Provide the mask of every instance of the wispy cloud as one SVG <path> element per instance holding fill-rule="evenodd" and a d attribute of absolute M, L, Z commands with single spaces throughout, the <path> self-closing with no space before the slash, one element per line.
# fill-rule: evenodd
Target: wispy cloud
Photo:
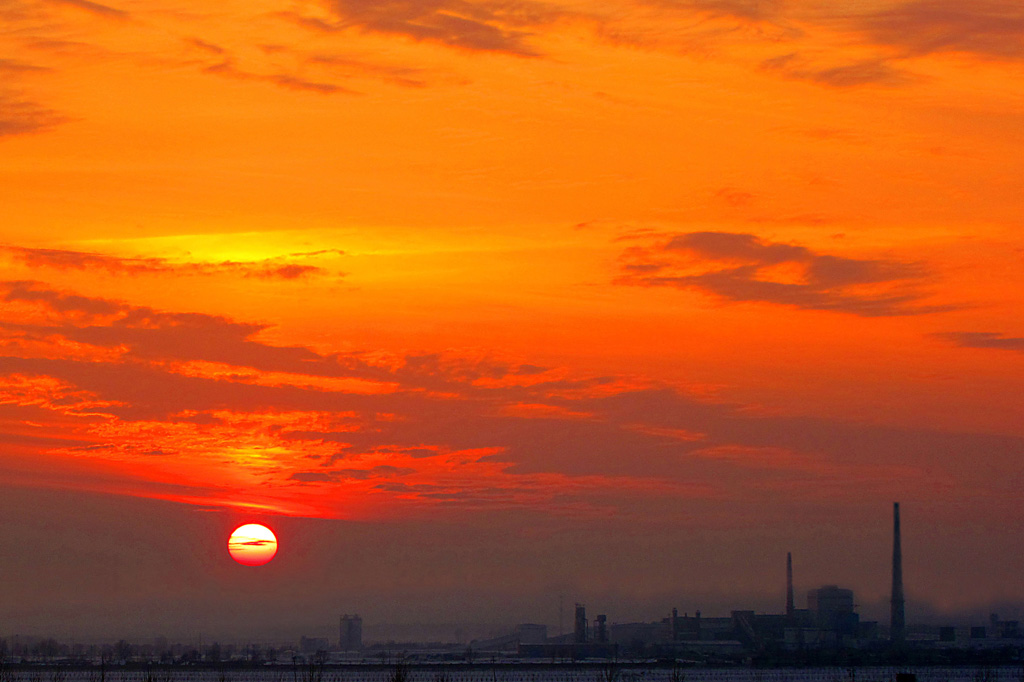
<path fill-rule="evenodd" d="M 408 467 L 399 467 L 388 465 L 378 465 L 360 469 L 354 468 L 296 472 L 288 479 L 304 483 L 324 483 L 347 479 L 363 481 L 373 479 L 383 479 L 414 474 L 416 473 L 416 469 Z"/>
<path fill-rule="evenodd" d="M 958 346 L 965 348 L 988 349 L 1024 352 L 1024 337 L 1015 337 L 1007 336 L 1001 333 L 989 332 L 949 332 L 934 334 L 935 337 L 951 342 Z"/>
<path fill-rule="evenodd" d="M 75 7 L 95 15 L 113 19 L 128 19 L 130 15 L 126 11 L 88 0 L 46 0 L 50 3 Z"/>
<path fill-rule="evenodd" d="M 194 37 L 185 38 L 186 43 L 201 50 L 212 54 L 221 55 L 226 54 L 226 49 L 221 46 L 211 42 Z"/>
<path fill-rule="evenodd" d="M 967 53 L 989 58 L 1024 60 L 1024 6 L 1014 0 L 974 0 L 967 2 L 956 0 L 924 0 L 895 5 L 864 16 L 856 22 L 873 42 L 898 48 L 909 56 L 956 52 Z"/>
<path fill-rule="evenodd" d="M 524 27 L 537 23 L 548 11 L 541 3 L 453 0 L 329 0 L 326 5 L 337 20 L 331 21 L 316 17 L 293 15 L 296 21 L 314 30 L 329 32 L 354 29 L 370 32 L 402 36 L 418 41 L 427 41 L 469 50 L 499 52 L 521 56 L 534 56 L 539 53 L 528 44 L 529 33 Z"/>
<path fill-rule="evenodd" d="M 783 3 L 779 0 L 670 0 L 664 3 L 720 16 L 726 16 L 750 20 L 761 21 L 771 19 L 779 16 L 783 8 Z"/>
<path fill-rule="evenodd" d="M 123 305 L 113 301 L 57 291 L 31 281 L 8 281 L 0 283 L 0 293 L 7 302 L 19 302 L 39 303 L 57 313 L 67 314 L 71 313 L 95 316 L 112 315 L 123 309 Z"/>
<path fill-rule="evenodd" d="M 375 63 L 365 60 L 340 55 L 318 54 L 307 59 L 310 64 L 319 65 L 348 78 L 357 77 L 368 77 L 408 87 L 423 87 L 426 83 L 423 77 L 423 70 L 418 68 L 397 66 Z"/>
<path fill-rule="evenodd" d="M 0 58 L 0 73 L 6 72 L 16 74 L 34 72 L 43 72 L 50 71 L 49 67 L 44 67 L 6 58 Z"/>
<path fill-rule="evenodd" d="M 830 87 L 845 88 L 869 85 L 879 85 L 893 87 L 913 83 L 916 79 L 906 72 L 891 65 L 882 59 L 871 59 L 831 66 L 814 65 L 795 52 L 766 60 L 761 65 L 762 69 L 780 73 L 787 78 L 805 80 Z"/>
<path fill-rule="evenodd" d="M 230 61 L 226 60 L 214 65 L 208 66 L 202 69 L 207 73 L 223 76 L 240 80 L 267 82 L 289 90 L 299 91 L 314 92 L 321 94 L 361 94 L 356 91 L 333 83 L 309 80 L 292 74 L 280 73 L 263 74 L 246 71 L 236 66 Z"/>
<path fill-rule="evenodd" d="M 863 260 L 818 253 L 799 245 L 766 241 L 752 234 L 715 232 L 694 232 L 673 235 L 648 247 L 631 247 L 624 252 L 618 284 L 649 287 L 672 287 L 700 291 L 728 301 L 773 303 L 807 309 L 837 311 L 868 317 L 920 314 L 948 310 L 947 306 L 928 305 L 922 302 L 928 296 L 915 287 L 928 275 L 922 265 L 883 259 Z"/>
<path fill-rule="evenodd" d="M 67 118 L 59 113 L 13 95 L 0 92 L 0 137 L 30 134 L 44 132 L 53 128 L 62 123 L 66 122 Z"/>
<path fill-rule="evenodd" d="M 173 475 L 170 480 L 207 489 L 195 503 L 222 504 L 242 473 L 258 484 L 258 503 L 282 510 L 328 516 L 358 508 L 394 514 L 398 509 L 530 509 L 544 513 L 606 515 L 641 500 L 687 495 L 694 500 L 763 494 L 766 475 L 779 485 L 817 490 L 858 484 L 889 492 L 897 469 L 937 481 L 956 469 L 965 452 L 987 452 L 1000 462 L 1016 462 L 1022 446 L 1019 439 L 887 429 L 841 422 L 746 414 L 738 405 L 705 402 L 669 387 L 641 385 L 618 377 L 561 378 L 556 371 L 521 363 L 428 354 L 381 358 L 361 353 L 324 354 L 302 346 L 275 346 L 259 338 L 266 325 L 203 314 L 165 311 L 53 289 L 39 282 L 8 282 L 0 286 L 0 425 L 17 437 L 17 450 L 150 472 L 154 453 Z M 890 273 L 859 261 L 837 264 L 800 246 L 751 240 L 673 234 L 660 243 L 661 251 L 697 250 L 709 258 L 823 270 L 817 280 L 835 284 L 878 279 Z M 314 386 L 298 381 L 250 381 L 251 372 L 360 379 L 392 386 L 385 392 L 352 391 L 346 382 Z M 218 363 L 216 372 L 187 371 L 204 363 Z M 980 473 L 976 485 L 994 485 Z M 155 488 L 139 484 L 140 495 Z"/>
<path fill-rule="evenodd" d="M 14 246 L 0 246 L 0 252 L 5 252 L 11 257 L 31 267 L 43 267 L 61 270 L 102 270 L 115 275 L 169 274 L 192 276 L 231 274 L 252 278 L 293 280 L 309 276 L 326 274 L 325 270 L 318 266 L 290 261 L 292 257 L 299 258 L 316 256 L 321 254 L 301 254 L 255 261 L 177 262 L 157 257 L 122 257 L 100 253 L 58 249 L 33 248 Z"/>

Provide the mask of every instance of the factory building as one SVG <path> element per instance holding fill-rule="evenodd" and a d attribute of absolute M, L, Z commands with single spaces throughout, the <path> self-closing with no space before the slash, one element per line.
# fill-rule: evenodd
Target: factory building
<path fill-rule="evenodd" d="M 840 588 L 835 585 L 827 585 L 808 592 L 807 601 L 808 609 L 814 618 L 814 624 L 818 629 L 835 632 L 843 635 L 852 636 L 856 635 L 859 623 L 859 617 L 854 610 L 854 594 L 852 590 Z"/>
<path fill-rule="evenodd" d="M 519 644 L 532 645 L 544 645 L 547 641 L 547 626 L 542 624 L 520 624 L 516 626 L 515 631 Z"/>
<path fill-rule="evenodd" d="M 340 620 L 340 626 L 339 649 L 342 651 L 357 651 L 362 649 L 362 618 L 358 615 L 352 615 L 344 614 Z"/>

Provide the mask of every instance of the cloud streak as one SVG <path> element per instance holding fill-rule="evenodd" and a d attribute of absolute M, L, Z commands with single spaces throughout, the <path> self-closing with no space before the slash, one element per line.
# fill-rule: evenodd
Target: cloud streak
<path fill-rule="evenodd" d="M 806 309 L 840 312 L 866 317 L 924 314 L 949 310 L 948 306 L 930 305 L 922 302 L 928 296 L 915 287 L 928 276 L 922 265 L 881 259 L 868 260 L 848 258 L 818 253 L 804 246 L 766 241 L 752 234 L 717 232 L 695 232 L 674 235 L 649 247 L 631 247 L 624 252 L 617 284 L 646 287 L 669 287 L 699 291 L 725 301 L 770 303 Z"/>
<path fill-rule="evenodd" d="M 856 22 L 873 42 L 898 48 L 907 56 L 921 56 L 936 53 L 968 53 L 987 58 L 1017 60 L 1024 59 L 1024 6 L 1012 0 L 973 0 L 967 3 L 956 0 L 927 0 L 896 5 L 862 17 Z"/>
<path fill-rule="evenodd" d="M 818 84 L 838 88 L 847 88 L 874 85 L 897 87 L 912 83 L 916 80 L 905 72 L 892 66 L 882 59 L 871 59 L 835 66 L 826 67 L 813 65 L 795 52 L 766 60 L 760 65 L 763 70 L 779 73 L 787 78 L 808 81 Z"/>
<path fill-rule="evenodd" d="M 962 348 L 987 349 L 1024 352 L 1024 337 L 1011 337 L 1000 333 L 990 332 L 949 332 L 935 334 L 934 337 L 951 342 Z"/>
<path fill-rule="evenodd" d="M 356 91 L 333 83 L 309 80 L 292 74 L 281 73 L 265 74 L 254 73 L 240 69 L 230 61 L 228 60 L 204 68 L 203 72 L 227 77 L 239 80 L 267 82 L 288 90 L 298 91 L 313 92 L 326 95 L 331 94 L 361 94 Z"/>
<path fill-rule="evenodd" d="M 433 42 L 452 47 L 475 51 L 504 53 L 519 56 L 535 56 L 540 54 L 526 42 L 530 35 L 523 27 L 539 22 L 548 14 L 543 5 L 536 3 L 475 2 L 463 0 L 328 0 L 327 7 L 336 18 L 334 22 L 298 15 L 293 16 L 295 20 L 313 30 L 331 32 L 353 29 L 369 32 L 401 36 L 417 41 Z"/>
<path fill-rule="evenodd" d="M 61 270 L 101 270 L 113 275 L 133 275 L 170 274 L 192 276 L 207 276 L 229 274 L 250 278 L 291 280 L 327 274 L 323 268 L 307 264 L 289 262 L 289 256 L 256 261 L 184 262 L 175 262 L 168 259 L 155 257 L 122 257 L 99 253 L 57 249 L 30 248 L 15 246 L 0 246 L 0 252 L 4 252 L 17 261 L 34 268 L 46 267 Z M 321 254 L 295 254 L 290 257 L 313 257 Z"/>
<path fill-rule="evenodd" d="M 0 58 L 0 73 L 5 73 L 19 74 L 35 72 L 46 72 L 51 70 L 51 69 L 10 59 Z"/>
<path fill-rule="evenodd" d="M 527 509 L 546 514 L 600 517 L 683 495 L 692 502 L 769 496 L 774 489 L 798 489 L 813 497 L 826 489 L 838 495 L 856 480 L 859 490 L 890 494 L 894 481 L 913 475 L 939 488 L 958 476 L 961 495 L 1001 493 L 992 486 L 1018 486 L 1020 474 L 999 469 L 1024 451 L 1020 439 L 891 429 L 833 421 L 750 415 L 737 405 L 705 402 L 671 388 L 611 377 L 566 378 L 539 366 L 450 356 L 409 354 L 383 359 L 356 353 L 321 354 L 304 347 L 275 346 L 258 339 L 264 325 L 208 315 L 165 311 L 53 289 L 41 283 L 7 282 L 0 289 L 5 305 L 0 313 L 0 424 L 15 452 L 91 461 L 140 480 L 130 494 L 169 495 L 156 484 L 169 482 L 206 491 L 182 501 L 204 505 L 257 504 L 285 512 L 312 515 L 389 515 L 461 509 Z M 891 278 L 888 262 L 828 260 L 802 246 L 695 233 L 662 238 L 658 251 L 701 254 L 707 259 L 787 267 L 795 262 L 831 285 Z M 307 385 L 300 377 L 343 377 L 390 387 L 383 391 L 352 390 L 347 383 Z M 991 470 L 958 471 L 965 453 L 989 452 Z M 166 478 L 148 485 L 155 453 Z M 237 494 L 238 480 L 245 480 L 246 495 Z"/>
<path fill-rule="evenodd" d="M 318 65 L 349 78 L 356 77 L 368 77 L 407 87 L 424 87 L 426 83 L 422 76 L 422 69 L 376 64 L 369 61 L 337 55 L 323 54 L 318 54 L 307 59 L 310 64 Z"/>
<path fill-rule="evenodd" d="M 677 6 L 702 12 L 715 16 L 725 16 L 754 21 L 765 21 L 778 17 L 782 9 L 782 3 L 778 0 L 676 0 L 663 3 L 668 5 Z"/>
<path fill-rule="evenodd" d="M 123 10 L 98 3 L 88 0 L 48 0 L 50 3 L 74 7 L 95 15 L 112 19 L 124 20 L 130 17 L 129 13 Z"/>
<path fill-rule="evenodd" d="M 57 112 L 13 95 L 0 92 L 0 137 L 32 134 L 45 132 L 67 121 L 66 117 Z M 24 72 L 26 67 L 22 65 L 13 68 L 8 62 L 8 69 L 17 68 L 19 73 Z"/>

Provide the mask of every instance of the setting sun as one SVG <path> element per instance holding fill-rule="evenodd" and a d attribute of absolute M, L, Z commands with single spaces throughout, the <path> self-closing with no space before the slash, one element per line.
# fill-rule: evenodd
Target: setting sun
<path fill-rule="evenodd" d="M 276 537 L 270 529 L 260 524 L 246 524 L 235 529 L 228 540 L 228 550 L 233 559 L 242 565 L 251 566 L 261 566 L 272 560 L 277 552 L 278 545 Z"/>

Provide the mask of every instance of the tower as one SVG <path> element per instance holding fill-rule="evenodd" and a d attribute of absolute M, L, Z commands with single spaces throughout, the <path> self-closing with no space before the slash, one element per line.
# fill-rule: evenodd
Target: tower
<path fill-rule="evenodd" d="M 575 609 L 575 619 L 574 640 L 576 644 L 585 644 L 588 640 L 588 626 L 585 607 L 584 605 L 577 603 Z"/>
<path fill-rule="evenodd" d="M 905 634 L 904 592 L 903 587 L 899 505 L 897 501 L 894 505 L 894 525 L 893 548 L 890 640 L 896 643 L 904 642 Z"/>
<path fill-rule="evenodd" d="M 793 585 L 792 562 L 792 556 L 791 552 L 787 552 L 787 587 L 786 610 L 786 616 L 787 620 L 792 621 L 795 615 L 794 592 Z"/>
<path fill-rule="evenodd" d="M 339 648 L 343 651 L 359 651 L 362 647 L 362 618 L 358 615 L 354 615 L 344 614 L 340 620 L 340 627 Z"/>

